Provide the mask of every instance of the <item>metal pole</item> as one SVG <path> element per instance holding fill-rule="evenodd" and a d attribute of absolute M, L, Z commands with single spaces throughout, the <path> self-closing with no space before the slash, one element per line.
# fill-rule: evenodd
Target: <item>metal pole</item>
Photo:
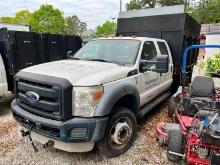
<path fill-rule="evenodd" d="M 188 52 L 193 49 L 208 48 L 219 48 L 220 50 L 220 45 L 192 45 L 188 47 L 187 47 L 184 52 L 182 59 L 182 65 L 181 69 L 182 75 L 182 93 L 186 92 L 185 91 L 185 87 L 186 79 L 187 71 L 186 73 L 187 69 L 187 66 Z"/>
<path fill-rule="evenodd" d="M 122 12 L 122 0 L 120 0 L 120 12 Z"/>

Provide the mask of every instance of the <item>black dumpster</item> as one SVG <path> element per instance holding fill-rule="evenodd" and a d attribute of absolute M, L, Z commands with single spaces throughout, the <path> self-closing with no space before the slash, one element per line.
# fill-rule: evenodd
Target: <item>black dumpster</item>
<path fill-rule="evenodd" d="M 35 65 L 47 62 L 58 60 L 66 59 L 66 54 L 68 50 L 70 50 L 75 53 L 77 51 L 81 48 L 82 44 L 81 38 L 78 36 L 66 36 L 55 34 L 39 33 L 31 32 L 9 31 L 5 28 L 0 30 L 0 52 L 2 56 L 5 65 L 8 81 L 9 89 L 13 92 L 13 78 L 16 73 L 22 69 Z"/>

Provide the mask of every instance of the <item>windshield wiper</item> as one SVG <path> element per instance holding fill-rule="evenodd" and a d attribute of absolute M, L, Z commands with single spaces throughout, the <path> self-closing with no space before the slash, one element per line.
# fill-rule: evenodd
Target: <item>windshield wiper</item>
<path fill-rule="evenodd" d="M 101 62 L 114 63 L 103 59 L 90 59 L 87 61 L 97 61 Z"/>
<path fill-rule="evenodd" d="M 82 59 L 76 57 L 72 57 L 69 59 L 80 60 Z"/>

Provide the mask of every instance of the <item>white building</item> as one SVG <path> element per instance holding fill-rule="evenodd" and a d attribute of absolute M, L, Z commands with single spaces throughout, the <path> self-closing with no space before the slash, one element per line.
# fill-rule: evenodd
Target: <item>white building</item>
<path fill-rule="evenodd" d="M 218 32 L 212 32 L 206 33 L 206 44 L 209 45 L 220 45 L 220 31 Z M 216 48 L 217 49 L 206 49 L 206 58 L 212 57 L 214 54 L 219 53 L 220 53 L 220 49 Z"/>
<path fill-rule="evenodd" d="M 6 23 L 1 23 L 0 21 L 0 29 L 3 28 L 7 28 L 8 30 L 21 31 L 30 31 L 30 27 L 25 25 L 12 24 Z"/>

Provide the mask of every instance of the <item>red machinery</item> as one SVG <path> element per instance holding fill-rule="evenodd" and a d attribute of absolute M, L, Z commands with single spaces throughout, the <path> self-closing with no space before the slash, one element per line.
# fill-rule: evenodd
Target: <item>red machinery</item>
<path fill-rule="evenodd" d="M 159 144 L 162 145 L 162 144 L 167 145 L 167 155 L 169 160 L 174 161 L 178 161 L 183 157 L 187 162 L 187 164 L 210 165 L 210 164 L 214 165 L 214 164 L 218 165 L 220 162 L 220 118 L 219 114 L 213 111 L 209 111 L 199 110 L 197 114 L 193 117 L 185 116 L 180 115 L 178 111 L 175 112 L 175 116 L 177 123 L 158 123 L 157 128 L 157 136 Z"/>
<path fill-rule="evenodd" d="M 219 89 L 214 89 L 214 83 L 212 79 L 208 77 L 200 76 L 196 77 L 192 83 L 192 86 L 186 87 L 186 71 L 187 55 L 191 49 L 200 48 L 209 48 L 220 47 L 220 45 L 194 45 L 188 48 L 187 48 L 184 54 L 182 72 L 182 90 L 178 90 L 178 91 L 172 98 L 173 102 L 170 106 L 169 113 L 173 117 L 174 123 L 166 123 L 162 122 L 158 123 L 157 128 L 157 137 L 159 145 L 167 145 L 167 155 L 168 159 L 174 161 L 178 161 L 182 158 L 186 160 L 187 164 L 204 165 L 220 165 L 220 94 Z"/>

